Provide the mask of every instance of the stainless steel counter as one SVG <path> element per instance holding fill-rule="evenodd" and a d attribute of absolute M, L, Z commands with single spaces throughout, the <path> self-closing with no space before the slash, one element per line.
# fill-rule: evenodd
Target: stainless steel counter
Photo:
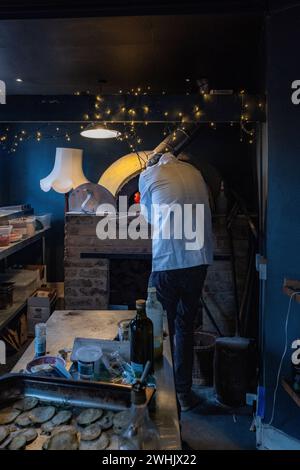
<path fill-rule="evenodd" d="M 64 348 L 71 349 L 73 345 L 74 338 L 79 337 L 107 339 L 112 340 L 117 334 L 117 326 L 119 321 L 133 317 L 136 312 L 130 311 L 79 311 L 55 311 L 47 322 L 47 353 L 56 355 L 59 350 Z M 173 367 L 170 348 L 170 343 L 168 337 L 164 339 L 164 351 L 163 358 L 156 363 L 155 374 L 157 383 L 156 404 L 154 419 L 159 429 L 161 438 L 161 448 L 164 450 L 172 450 L 181 449 L 180 433 L 177 412 L 176 397 L 173 373 Z M 34 356 L 34 346 L 32 342 L 31 344 L 17 363 L 12 372 L 18 372 L 22 369 L 25 369 L 26 365 Z"/>

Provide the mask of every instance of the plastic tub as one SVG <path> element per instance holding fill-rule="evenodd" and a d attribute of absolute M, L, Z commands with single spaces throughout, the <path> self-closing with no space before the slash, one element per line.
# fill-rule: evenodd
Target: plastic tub
<path fill-rule="evenodd" d="M 23 239 L 23 234 L 22 229 L 19 229 L 13 228 L 10 235 L 10 243 L 15 243 Z"/>
<path fill-rule="evenodd" d="M 10 220 L 9 219 L 9 223 L 13 228 L 14 229 L 18 230 L 18 232 L 22 234 L 22 238 L 26 238 L 27 236 L 27 228 L 26 219 L 24 218 L 18 218 Z"/>
<path fill-rule="evenodd" d="M 12 230 L 12 226 L 10 225 L 6 226 L 0 226 L 0 247 L 2 247 L 9 246 L 10 242 L 10 235 Z"/>
<path fill-rule="evenodd" d="M 35 217 L 28 217 L 30 218 L 26 218 L 26 222 L 27 236 L 30 236 L 28 237 L 34 236 L 36 231 L 35 226 L 36 221 Z"/>
<path fill-rule="evenodd" d="M 77 351 L 76 356 L 78 363 L 78 368 L 79 378 L 82 380 L 93 380 L 98 371 L 97 370 L 99 366 L 99 362 L 103 354 L 101 347 L 86 346 L 82 346 Z"/>
<path fill-rule="evenodd" d="M 66 363 L 63 358 L 59 356 L 55 356 L 45 355 L 46 356 L 42 356 L 35 358 L 26 365 L 26 372 L 29 373 L 34 373 L 35 372 L 37 367 L 45 365 L 51 365 L 55 367 L 58 363 L 61 367 L 66 367 Z"/>
<path fill-rule="evenodd" d="M 50 228 L 51 224 L 51 220 L 52 214 L 50 213 L 46 213 L 48 214 L 40 215 L 36 215 L 36 220 L 40 222 L 42 225 L 44 230 L 45 229 Z"/>

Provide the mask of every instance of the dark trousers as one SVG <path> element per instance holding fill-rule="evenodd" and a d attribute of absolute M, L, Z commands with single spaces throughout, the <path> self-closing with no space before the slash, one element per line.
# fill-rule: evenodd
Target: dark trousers
<path fill-rule="evenodd" d="M 158 299 L 167 313 L 172 352 L 174 365 L 176 389 L 177 393 L 185 393 L 190 391 L 192 384 L 193 352 L 193 343 L 194 323 L 199 304 L 199 299 L 201 294 L 207 271 L 207 264 L 195 267 L 172 270 L 152 272 L 149 281 L 149 286 L 156 287 Z"/>

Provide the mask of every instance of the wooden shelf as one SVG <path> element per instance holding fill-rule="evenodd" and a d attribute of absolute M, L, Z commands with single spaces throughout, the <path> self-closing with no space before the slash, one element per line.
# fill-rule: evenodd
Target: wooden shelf
<path fill-rule="evenodd" d="M 299 408 L 300 406 L 300 393 L 295 392 L 290 383 L 287 379 L 282 379 L 282 382 L 281 382 L 284 389 L 290 396 L 297 405 Z"/>
<path fill-rule="evenodd" d="M 293 299 L 299 303 L 300 303 L 300 294 L 292 295 L 296 292 L 300 292 L 300 281 L 298 280 L 296 280 L 284 279 L 283 290 L 284 293 L 290 297 L 293 295 Z"/>
<path fill-rule="evenodd" d="M 11 243 L 9 246 L 5 247 L 0 247 L 0 261 L 17 252 L 23 249 L 41 239 L 43 236 L 49 229 L 44 229 L 42 230 L 37 232 L 32 236 L 15 243 Z"/>
<path fill-rule="evenodd" d="M 25 301 L 19 302 L 14 303 L 12 306 L 4 310 L 0 310 L 0 331 L 4 329 L 26 306 L 27 302 L 27 298 Z"/>
<path fill-rule="evenodd" d="M 49 229 L 48 228 L 37 232 L 32 236 L 18 242 L 10 244 L 8 247 L 0 247 L 0 261 L 17 252 L 29 246 L 42 238 Z M 26 306 L 27 302 L 27 298 L 21 302 L 16 302 L 10 307 L 6 309 L 0 310 L 0 331 L 4 329 Z"/>

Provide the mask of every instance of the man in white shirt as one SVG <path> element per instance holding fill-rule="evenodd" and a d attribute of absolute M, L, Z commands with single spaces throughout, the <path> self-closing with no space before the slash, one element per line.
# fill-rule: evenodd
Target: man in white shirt
<path fill-rule="evenodd" d="M 139 183 L 139 189 L 141 196 L 141 210 L 146 220 L 152 224 L 152 270 L 149 285 L 156 287 L 158 298 L 167 312 L 174 361 L 176 390 L 182 412 L 192 408 L 199 402 L 192 391 L 193 342 L 194 322 L 208 266 L 213 261 L 211 218 L 207 188 L 200 172 L 190 164 L 179 160 L 170 153 L 162 155 L 155 155 L 140 176 Z"/>

